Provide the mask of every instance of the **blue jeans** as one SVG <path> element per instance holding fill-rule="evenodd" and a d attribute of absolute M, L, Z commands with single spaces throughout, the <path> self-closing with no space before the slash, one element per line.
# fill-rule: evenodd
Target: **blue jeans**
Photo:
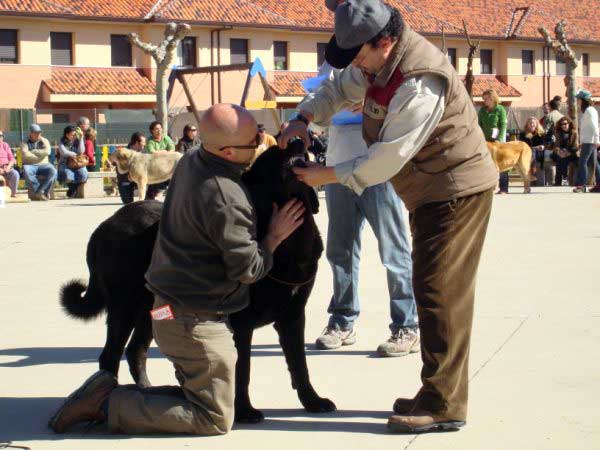
<path fill-rule="evenodd" d="M 579 161 L 578 173 L 576 185 L 579 186 L 584 186 L 587 184 L 588 174 L 588 163 L 591 158 L 593 158 L 595 163 L 595 177 L 596 185 L 600 185 L 600 168 L 597 163 L 596 158 L 596 144 L 581 144 L 581 151 Z"/>
<path fill-rule="evenodd" d="M 24 177 L 35 193 L 39 193 L 48 194 L 50 189 L 55 181 L 57 176 L 57 170 L 50 164 L 43 164 L 39 165 L 23 165 L 23 171 Z M 38 177 L 45 177 L 45 180 L 41 183 L 39 182 Z"/>
<path fill-rule="evenodd" d="M 504 192 L 508 193 L 509 185 L 509 172 L 507 171 L 505 172 L 501 172 L 499 175 L 499 191 Z"/>
<path fill-rule="evenodd" d="M 74 170 L 70 169 L 66 166 L 59 166 L 58 178 L 61 183 L 71 184 L 72 183 L 78 184 L 86 182 L 88 177 L 88 173 L 86 168 L 84 167 Z"/>
<path fill-rule="evenodd" d="M 412 281 L 412 263 L 408 229 L 402 214 L 402 202 L 395 192 L 391 184 L 388 182 L 368 188 L 359 196 L 342 184 L 325 185 L 326 198 L 329 220 L 326 254 L 333 270 L 334 292 L 328 310 L 330 314 L 329 326 L 346 330 L 351 329 L 360 312 L 360 305 L 358 295 L 358 280 L 362 230 L 366 219 L 369 223 L 378 241 L 380 258 L 387 271 L 387 281 L 390 300 L 391 330 L 395 331 L 399 328 L 417 326 L 416 317 L 416 309 Z"/>

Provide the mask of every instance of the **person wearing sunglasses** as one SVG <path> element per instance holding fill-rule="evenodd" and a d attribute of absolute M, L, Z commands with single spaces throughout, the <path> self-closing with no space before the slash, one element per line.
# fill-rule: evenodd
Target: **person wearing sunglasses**
<path fill-rule="evenodd" d="M 165 386 L 146 390 L 137 390 L 126 386 L 118 387 L 115 376 L 105 371 L 96 372 L 60 409 L 50 422 L 56 432 L 65 432 L 74 424 L 91 420 L 108 421 L 109 431 L 133 434 L 172 433 L 202 435 L 221 435 L 230 431 L 234 420 L 235 367 L 237 354 L 227 316 L 249 305 L 249 285 L 265 277 L 272 268 L 274 250 L 303 222 L 304 208 L 300 201 L 292 200 L 273 212 L 266 237 L 261 241 L 257 241 L 256 215 L 246 189 L 240 178 L 253 159 L 260 142 L 257 123 L 247 110 L 236 105 L 218 104 L 205 111 L 198 128 L 203 146 L 186 153 L 180 160 L 166 197 L 152 260 L 146 275 L 147 286 L 154 295 L 153 335 L 161 351 L 175 366 L 180 387 Z"/>
<path fill-rule="evenodd" d="M 19 179 L 19 172 L 14 169 L 15 159 L 10 147 L 4 140 L 4 135 L 3 131 L 0 131 L 0 174 L 8 184 L 11 191 L 11 196 L 13 199 L 16 195 Z"/>
<path fill-rule="evenodd" d="M 197 127 L 191 124 L 185 124 L 183 131 L 183 136 L 178 142 L 176 146 L 176 150 L 180 153 L 184 154 L 191 149 L 195 147 L 200 145 L 200 140 L 197 135 L 198 133 Z"/>
<path fill-rule="evenodd" d="M 577 171 L 578 157 L 578 133 L 569 117 L 563 116 L 556 125 L 554 131 L 554 152 L 557 157 L 555 181 L 554 186 L 562 186 L 564 182 L 568 180 L 568 184 L 572 186 L 575 182 L 574 178 Z"/>

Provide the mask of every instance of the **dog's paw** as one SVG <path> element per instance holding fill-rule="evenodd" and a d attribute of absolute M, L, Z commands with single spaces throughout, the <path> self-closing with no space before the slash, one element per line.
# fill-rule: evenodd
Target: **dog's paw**
<path fill-rule="evenodd" d="M 336 411 L 337 409 L 336 405 L 330 400 L 326 398 L 317 397 L 312 399 L 301 401 L 306 411 L 312 413 L 326 413 Z"/>
<path fill-rule="evenodd" d="M 249 406 L 250 407 L 238 408 L 235 409 L 235 422 L 242 423 L 261 423 L 264 419 L 264 415 L 261 411 Z"/>

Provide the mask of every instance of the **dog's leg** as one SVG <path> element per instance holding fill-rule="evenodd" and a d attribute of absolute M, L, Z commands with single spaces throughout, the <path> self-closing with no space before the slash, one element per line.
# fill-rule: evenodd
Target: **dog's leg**
<path fill-rule="evenodd" d="M 126 350 L 126 355 L 131 375 L 138 386 L 143 387 L 147 387 L 151 386 L 146 370 L 147 351 L 152 341 L 152 325 L 150 315 L 146 309 L 140 311 L 135 323 L 134 331 Z"/>
<path fill-rule="evenodd" d="M 147 185 L 147 178 L 142 177 L 135 181 L 138 187 L 140 200 L 144 201 L 146 197 Z"/>
<path fill-rule="evenodd" d="M 294 317 L 287 315 L 283 317 L 275 323 L 275 328 L 278 332 L 280 341 L 286 360 L 291 377 L 292 383 L 292 387 L 297 390 L 298 396 L 303 406 L 308 412 L 317 413 L 331 412 L 336 410 L 335 404 L 330 400 L 319 396 L 311 385 L 307 365 L 304 345 L 305 317 L 304 311 Z"/>
<path fill-rule="evenodd" d="M 249 396 L 250 369 L 251 363 L 251 346 L 253 331 L 253 323 L 242 323 L 241 326 L 234 326 L 234 340 L 238 355 L 236 366 L 236 370 L 235 419 L 236 422 L 247 423 L 258 423 L 265 419 L 262 412 L 252 407 Z"/>
<path fill-rule="evenodd" d="M 107 316 L 107 336 L 104 348 L 99 358 L 99 369 L 106 370 L 118 376 L 120 362 L 125 346 L 133 328 L 133 318 L 128 314 L 121 311 L 115 311 L 109 310 Z"/>

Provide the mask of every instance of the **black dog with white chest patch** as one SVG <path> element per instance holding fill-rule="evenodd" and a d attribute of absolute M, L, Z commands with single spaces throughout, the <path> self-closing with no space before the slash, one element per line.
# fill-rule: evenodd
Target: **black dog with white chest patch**
<path fill-rule="evenodd" d="M 292 385 L 305 409 L 310 412 L 330 412 L 336 409 L 333 402 L 319 396 L 311 385 L 307 365 L 304 345 L 305 307 L 314 283 L 323 246 L 321 238 L 313 217 L 318 211 L 318 199 L 313 189 L 298 181 L 291 170 L 294 165 L 302 165 L 307 159 L 302 143 L 295 140 L 284 151 L 275 146 L 262 154 L 242 179 L 249 190 L 257 213 L 258 241 L 266 235 L 274 203 L 283 206 L 289 199 L 298 198 L 303 202 L 306 212 L 302 225 L 275 250 L 273 268 L 265 278 L 250 287 L 250 303 L 248 307 L 230 316 L 238 358 L 236 369 L 235 419 L 239 422 L 259 423 L 264 417 L 261 412 L 252 407 L 249 396 L 251 342 L 254 329 L 273 323 L 278 335 L 292 379 Z M 117 375 L 120 360 L 129 337 L 133 333 L 126 352 L 130 371 L 136 383 L 141 386 L 150 386 L 146 371 L 146 354 L 152 339 L 152 329 L 149 312 L 152 306 L 152 296 L 144 287 L 144 274 L 149 265 L 160 218 L 161 203 L 149 201 L 132 203 L 123 207 L 98 227 L 88 242 L 87 260 L 90 276 L 89 286 L 77 279 L 68 283 L 61 289 L 61 303 L 68 315 L 88 320 L 107 310 L 107 340 L 99 361 L 100 367 Z"/>

